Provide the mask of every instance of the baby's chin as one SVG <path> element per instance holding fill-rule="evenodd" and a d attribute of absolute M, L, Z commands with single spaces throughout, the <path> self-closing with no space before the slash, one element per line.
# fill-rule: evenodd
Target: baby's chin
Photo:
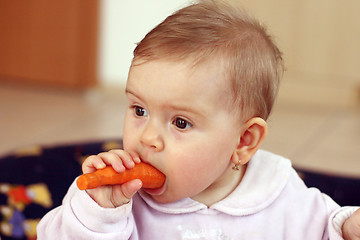
<path fill-rule="evenodd" d="M 161 194 L 152 194 L 151 192 L 152 190 L 149 191 L 146 189 L 143 190 L 148 193 L 152 198 L 152 199 L 158 203 L 165 204 L 174 202 L 178 201 L 183 198 L 178 197 L 177 199 L 173 194 L 168 194 L 168 192 L 164 192 Z"/>
<path fill-rule="evenodd" d="M 161 196 L 164 192 L 164 186 L 163 186 L 159 188 L 143 188 L 144 191 L 148 194 L 153 197 L 156 196 Z"/>

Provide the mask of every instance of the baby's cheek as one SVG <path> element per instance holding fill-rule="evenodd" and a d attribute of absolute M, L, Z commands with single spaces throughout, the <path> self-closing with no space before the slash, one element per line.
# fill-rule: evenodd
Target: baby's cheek
<path fill-rule="evenodd" d="M 135 146 L 136 139 L 135 139 L 133 134 L 129 133 L 128 134 L 124 134 L 123 143 L 123 149 L 128 152 L 134 152 L 136 149 L 136 144 Z"/>

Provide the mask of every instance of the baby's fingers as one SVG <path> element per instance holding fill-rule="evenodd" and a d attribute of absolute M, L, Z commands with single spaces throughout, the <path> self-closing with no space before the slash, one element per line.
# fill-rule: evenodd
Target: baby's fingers
<path fill-rule="evenodd" d="M 109 152 L 115 154 L 120 157 L 123 163 L 126 167 L 127 168 L 133 168 L 135 165 L 135 163 L 139 163 L 141 162 L 138 154 L 131 154 L 120 149 L 114 149 L 116 150 L 112 150 Z"/>
<path fill-rule="evenodd" d="M 130 200 L 138 190 L 142 187 L 142 183 L 141 180 L 137 179 L 135 179 L 124 184 L 120 185 L 113 186 L 113 195 L 112 200 L 111 200 L 114 206 L 115 207 L 116 207 L 120 206 L 129 202 Z"/>
<path fill-rule="evenodd" d="M 93 155 L 88 157 L 84 162 L 82 166 L 83 173 L 87 173 L 96 171 L 97 169 L 101 169 L 106 167 L 108 165 L 113 167 L 115 171 L 119 172 L 123 172 L 125 169 L 123 162 L 121 158 L 130 158 L 130 155 L 123 151 L 122 156 L 112 152 L 102 152 L 97 155 Z"/>
<path fill-rule="evenodd" d="M 100 154 L 97 155 L 107 164 L 105 165 L 109 165 L 113 167 L 115 171 L 119 172 L 123 172 L 125 170 L 125 166 L 127 168 L 128 168 L 128 164 L 126 164 L 127 161 L 131 161 L 131 156 L 126 152 L 122 150 L 121 149 L 121 154 L 118 154 L 112 151 L 100 153 Z"/>
<path fill-rule="evenodd" d="M 103 152 L 96 155 L 89 156 L 84 162 L 82 166 L 83 173 L 88 173 L 96 171 L 97 169 L 101 169 L 107 166 L 108 165 L 113 167 L 115 171 L 119 172 L 123 172 L 126 168 L 130 169 L 134 167 L 135 163 L 139 163 L 140 159 L 138 155 L 134 154 L 132 155 L 127 152 L 123 151 L 125 150 L 112 150 L 108 152 Z"/>
<path fill-rule="evenodd" d="M 103 160 L 99 156 L 95 155 L 92 155 L 87 158 L 82 165 L 82 169 L 83 173 L 88 173 L 96 171 L 97 169 L 101 169 L 106 167 L 106 165 Z"/>

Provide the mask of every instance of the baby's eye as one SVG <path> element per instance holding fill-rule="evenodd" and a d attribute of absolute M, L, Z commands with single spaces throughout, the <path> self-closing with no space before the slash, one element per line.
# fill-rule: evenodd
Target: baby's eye
<path fill-rule="evenodd" d="M 134 109 L 136 116 L 146 116 L 148 115 L 147 111 L 143 108 L 138 106 L 135 106 Z"/>
<path fill-rule="evenodd" d="M 182 129 L 186 129 L 193 126 L 192 125 L 192 124 L 185 120 L 181 118 L 176 118 L 173 122 L 173 123 L 177 128 Z"/>

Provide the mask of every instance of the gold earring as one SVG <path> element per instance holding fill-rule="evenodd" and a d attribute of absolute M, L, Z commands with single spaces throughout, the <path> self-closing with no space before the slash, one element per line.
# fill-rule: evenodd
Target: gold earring
<path fill-rule="evenodd" d="M 241 160 L 239 160 L 238 163 L 235 164 L 232 168 L 232 169 L 236 171 L 240 170 L 241 162 Z"/>

